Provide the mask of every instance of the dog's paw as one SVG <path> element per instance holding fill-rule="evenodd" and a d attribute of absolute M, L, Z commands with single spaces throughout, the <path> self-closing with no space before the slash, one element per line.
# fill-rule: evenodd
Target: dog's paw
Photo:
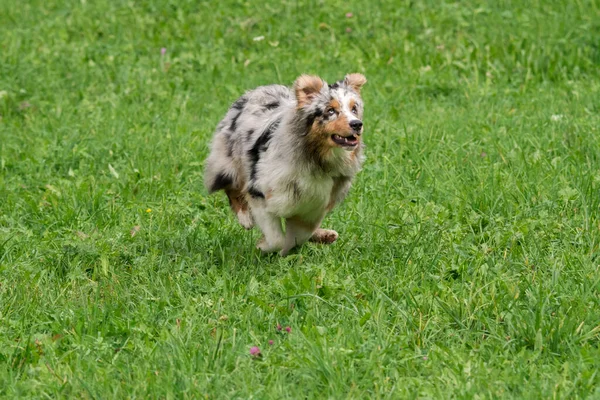
<path fill-rule="evenodd" d="M 337 232 L 333 230 L 318 228 L 313 234 L 310 241 L 317 243 L 326 244 L 332 244 L 337 240 L 339 236 Z"/>
<path fill-rule="evenodd" d="M 289 253 L 291 249 L 284 249 L 280 251 L 279 254 L 282 257 L 286 257 Z"/>
<path fill-rule="evenodd" d="M 257 244 L 256 247 L 264 253 L 270 253 L 275 252 L 281 250 L 282 246 L 277 244 L 269 244 L 264 237 L 262 237 Z"/>

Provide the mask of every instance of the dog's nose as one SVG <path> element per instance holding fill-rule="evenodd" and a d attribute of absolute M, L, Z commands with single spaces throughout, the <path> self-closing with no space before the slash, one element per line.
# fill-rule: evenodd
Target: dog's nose
<path fill-rule="evenodd" d="M 360 131 L 363 125 L 362 121 L 358 120 L 354 120 L 349 123 L 350 126 L 355 132 L 360 133 Z"/>

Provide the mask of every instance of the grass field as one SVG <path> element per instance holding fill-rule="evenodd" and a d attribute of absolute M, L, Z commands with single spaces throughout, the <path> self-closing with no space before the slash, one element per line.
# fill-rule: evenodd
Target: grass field
<path fill-rule="evenodd" d="M 25 398 L 600 398 L 600 3 L 596 0 L 337 1 L 129 1 L 3 0 L 0 11 L 0 397 Z M 331 82 L 350 72 L 363 72 L 370 81 L 365 88 L 367 161 L 347 200 L 324 221 L 340 233 L 340 240 L 330 247 L 307 244 L 290 257 L 262 256 L 254 247 L 260 233 L 244 231 L 232 217 L 223 194 L 208 197 L 202 183 L 203 163 L 214 127 L 237 96 L 250 87 L 271 83 L 291 84 L 300 73 L 316 73 Z M 251 347 L 258 346 L 263 357 L 250 356 Z"/>

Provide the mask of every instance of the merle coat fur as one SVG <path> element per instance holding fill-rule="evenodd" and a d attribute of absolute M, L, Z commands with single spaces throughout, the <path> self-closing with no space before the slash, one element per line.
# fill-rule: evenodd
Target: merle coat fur
<path fill-rule="evenodd" d="M 330 85 L 317 76 L 302 75 L 295 82 L 293 88 L 277 85 L 259 87 L 246 93 L 235 101 L 217 127 L 205 169 L 205 183 L 210 193 L 223 189 L 228 197 L 232 210 L 245 228 L 250 229 L 256 223 L 264 235 L 257 246 L 265 252 L 280 251 L 284 256 L 294 247 L 310 239 L 322 243 L 331 243 L 339 237 L 335 231 L 320 228 L 321 221 L 327 213 L 346 196 L 354 176 L 360 170 L 363 159 L 362 125 L 363 105 L 360 91 L 366 80 L 362 74 L 349 74 L 342 80 Z M 280 220 L 285 218 L 285 232 Z"/>

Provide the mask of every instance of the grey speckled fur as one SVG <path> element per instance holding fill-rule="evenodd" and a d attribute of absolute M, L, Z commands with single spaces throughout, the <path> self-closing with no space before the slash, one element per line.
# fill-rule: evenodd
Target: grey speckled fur
<path fill-rule="evenodd" d="M 224 190 L 228 195 L 232 209 L 243 226 L 249 229 L 256 223 L 265 235 L 257 246 L 266 252 L 281 250 L 284 256 L 292 248 L 309 239 L 329 243 L 338 238 L 336 232 L 319 228 L 320 222 L 327 212 L 343 199 L 348 191 L 353 177 L 360 170 L 363 159 L 362 126 L 363 102 L 359 92 L 366 79 L 361 74 L 351 74 L 330 86 L 319 77 L 303 75 L 298 78 L 292 88 L 279 85 L 262 86 L 248 92 L 235 101 L 217 127 L 205 168 L 205 184 L 210 192 Z M 286 233 L 281 227 L 281 218 L 286 218 Z"/>

